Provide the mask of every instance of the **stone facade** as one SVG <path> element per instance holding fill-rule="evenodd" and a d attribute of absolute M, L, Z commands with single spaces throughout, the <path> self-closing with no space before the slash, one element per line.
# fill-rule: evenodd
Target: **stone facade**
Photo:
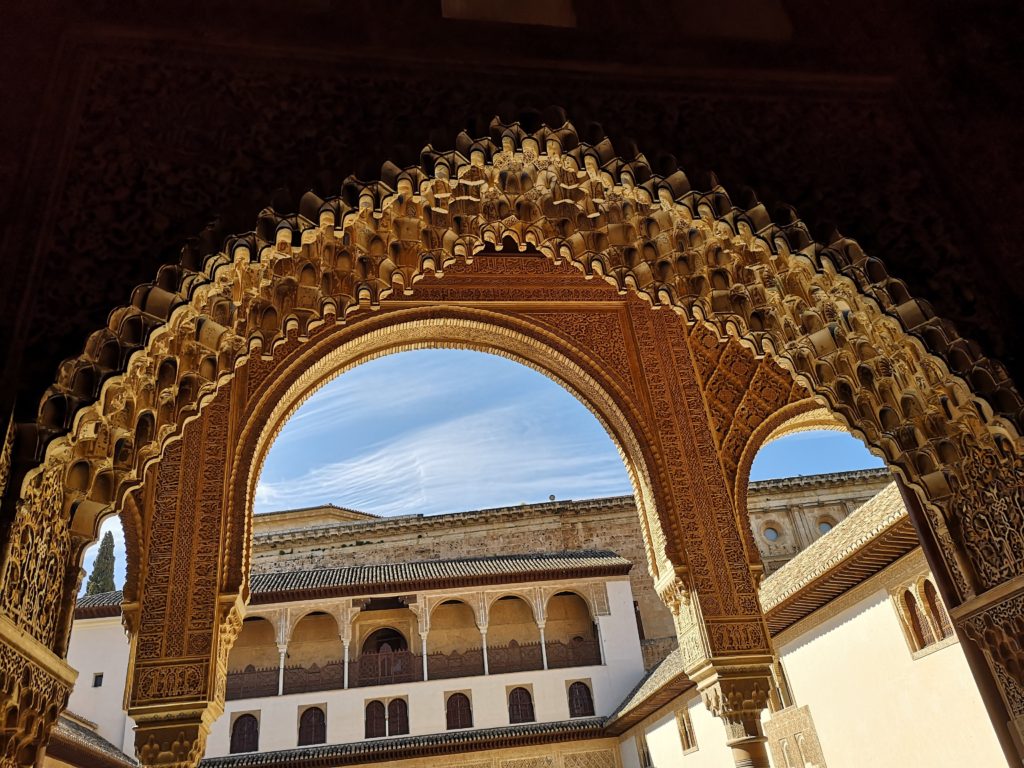
<path fill-rule="evenodd" d="M 645 666 L 650 669 L 676 645 L 672 616 L 656 592 L 646 562 L 638 512 L 631 496 L 600 499 L 552 502 L 430 516 L 376 518 L 333 507 L 278 512 L 254 517 L 252 569 L 256 573 L 469 556 L 537 551 L 560 551 L 585 548 L 612 550 L 636 564 L 629 576 L 642 627 Z M 866 470 L 750 483 L 748 499 L 751 525 L 766 571 L 772 572 L 823 534 L 817 525 L 825 519 L 837 524 L 891 481 L 887 470 Z M 768 541 L 763 533 L 770 526 L 780 533 L 776 542 Z"/>

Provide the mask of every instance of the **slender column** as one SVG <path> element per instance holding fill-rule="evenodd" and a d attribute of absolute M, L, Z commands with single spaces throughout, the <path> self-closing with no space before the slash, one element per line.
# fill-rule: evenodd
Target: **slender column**
<path fill-rule="evenodd" d="M 422 677 L 423 681 L 428 681 L 428 666 L 427 633 L 425 632 L 420 633 L 422 654 Z"/>
<path fill-rule="evenodd" d="M 484 675 L 489 675 L 489 667 L 487 643 L 487 627 L 479 627 L 482 641 L 482 654 Z"/>
<path fill-rule="evenodd" d="M 548 660 L 546 651 L 545 628 L 544 623 L 538 623 L 538 626 L 540 634 L 540 642 L 542 654 L 543 666 L 544 671 L 548 669 Z"/>
<path fill-rule="evenodd" d="M 283 695 L 285 665 L 287 653 L 287 643 L 283 644 L 278 644 L 279 656 L 279 669 L 278 692 L 278 696 Z"/>
<path fill-rule="evenodd" d="M 343 639 L 344 658 L 343 669 L 343 675 L 344 679 L 343 686 L 346 691 L 349 687 L 349 653 L 350 639 Z"/>

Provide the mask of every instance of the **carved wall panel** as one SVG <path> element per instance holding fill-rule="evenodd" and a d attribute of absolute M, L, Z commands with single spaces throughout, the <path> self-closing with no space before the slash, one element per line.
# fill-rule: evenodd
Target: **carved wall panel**
<path fill-rule="evenodd" d="M 774 368 L 756 359 L 770 356 L 871 444 L 919 494 L 960 600 L 976 614 L 995 602 L 996 588 L 1024 574 L 1024 471 L 1021 464 L 1021 399 L 1004 370 L 968 345 L 850 239 L 814 243 L 800 221 L 772 222 L 760 204 L 738 209 L 720 187 L 695 192 L 681 170 L 658 177 L 642 154 L 618 159 L 608 140 L 588 145 L 570 123 L 531 130 L 494 122 L 487 136 L 460 135 L 451 153 L 425 147 L 418 167 L 386 166 L 381 182 L 348 181 L 337 199 L 305 198 L 297 215 L 264 210 L 256 231 L 184 253 L 181 266 L 162 268 L 156 282 L 136 290 L 130 306 L 116 310 L 79 357 L 65 361 L 40 406 L 37 422 L 18 433 L 48 447 L 42 466 L 21 482 L 22 505 L 4 543 L 2 607 L 23 619 L 27 610 L 11 598 L 26 579 L 66 585 L 68 526 L 62 510 L 76 499 L 119 507 L 142 484 L 146 501 L 130 573 L 143 574 L 135 694 L 159 685 L 182 695 L 215 698 L 215 628 L 225 617 L 215 600 L 245 589 L 248 481 L 233 468 L 224 497 L 228 434 L 245 438 L 247 426 L 231 421 L 269 390 L 268 381 L 301 381 L 294 360 L 311 341 L 338 337 L 337 324 L 371 340 L 371 311 L 399 298 L 464 305 L 513 303 L 550 283 L 563 307 L 618 299 L 626 308 L 634 353 L 624 359 L 607 337 L 569 367 L 601 382 L 608 408 L 634 419 L 633 452 L 651 471 L 648 539 L 671 567 L 658 587 L 677 612 L 682 644 L 696 658 L 768 648 L 721 450 L 739 444 L 756 415 L 795 396 Z M 59 575 L 37 572 L 17 552 L 32 546 L 31 495 L 41 476 L 66 493 L 46 534 L 58 551 Z M 530 276 L 459 286 L 460 273 L 488 243 L 539 251 Z M 758 675 L 746 669 L 735 683 L 708 679 L 707 699 L 716 711 L 749 713 L 760 702 Z M 213 557 L 223 549 L 230 564 L 180 603 L 168 598 L 185 563 Z M 734 338 L 708 364 L 688 341 L 687 326 Z M 528 361 L 546 332 L 537 324 L 533 342 L 511 331 L 494 347 Z M 608 334 L 615 324 L 605 318 L 565 322 L 568 336 Z M 168 736 L 146 754 L 179 761 L 182 741 Z M 714 402 L 721 392 L 737 406 L 731 422 Z M 54 624 L 44 619 L 37 630 L 53 642 Z M 735 387 L 744 380 L 753 397 L 734 397 Z M 1011 632 L 1008 618 L 992 613 L 990 619 Z M 229 389 L 246 402 L 226 406 Z M 555 268 L 565 263 L 592 281 Z M 707 621 L 706 641 L 693 628 Z M 222 511 L 232 519 L 220 536 Z M 253 447 L 247 469 L 260 464 Z M 157 671 L 156 659 L 176 659 Z"/>

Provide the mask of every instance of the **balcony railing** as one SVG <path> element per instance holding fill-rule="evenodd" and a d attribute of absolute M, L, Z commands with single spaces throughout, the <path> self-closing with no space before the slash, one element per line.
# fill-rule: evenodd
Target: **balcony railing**
<path fill-rule="evenodd" d="M 349 664 L 349 688 L 419 681 L 422 677 L 422 657 L 407 650 L 381 653 L 365 653 Z M 308 666 L 286 666 L 284 670 L 283 694 L 344 689 L 344 661 L 337 660 Z M 226 699 L 231 700 L 276 696 L 278 692 L 280 670 L 276 667 L 256 668 L 251 665 L 242 671 L 230 672 L 227 677 Z M 494 674 L 544 669 L 540 643 L 519 644 L 514 641 L 507 645 L 488 647 L 488 672 Z M 428 654 L 428 674 L 430 679 L 445 679 L 484 675 L 483 649 L 477 648 L 460 652 Z M 553 669 L 601 664 L 598 642 L 578 640 L 569 643 L 551 642 L 546 643 L 548 667 Z"/>

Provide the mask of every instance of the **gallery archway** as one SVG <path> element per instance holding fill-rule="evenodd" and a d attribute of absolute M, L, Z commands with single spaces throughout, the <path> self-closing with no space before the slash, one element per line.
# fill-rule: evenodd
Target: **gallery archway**
<path fill-rule="evenodd" d="M 8 428 L 0 473 L 8 511 L 0 576 L 4 761 L 29 766 L 66 699 L 73 675 L 63 662 L 83 548 L 94 536 L 98 518 L 114 510 L 124 521 L 129 560 L 123 615 L 132 637 L 130 712 L 137 720 L 139 757 L 145 765 L 191 765 L 202 753 L 204 733 L 223 703 L 227 654 L 245 611 L 250 504 L 261 456 L 291 408 L 328 376 L 371 355 L 419 345 L 464 346 L 512 356 L 558 379 L 593 409 L 622 448 L 638 494 L 649 559 L 659 592 L 673 610 L 688 671 L 727 728 L 738 764 L 766 765 L 758 720 L 767 699 L 771 648 L 756 596 L 757 564 L 737 484 L 740 464 L 759 426 L 785 408 L 826 407 L 884 457 L 912 496 L 912 515 L 959 630 L 984 659 L 974 670 L 1008 752 L 1024 723 L 1019 635 L 1024 569 L 1021 397 L 998 364 L 986 359 L 847 239 L 816 243 L 796 218 L 774 223 L 755 200 L 741 210 L 719 188 L 697 193 L 681 171 L 658 177 L 643 156 L 617 159 L 609 140 L 586 145 L 569 122 L 531 132 L 495 121 L 488 137 L 461 135 L 450 153 L 426 147 L 416 168 L 385 166 L 379 183 L 347 182 L 338 199 L 305 198 L 297 215 L 264 211 L 254 233 L 186 249 L 180 265 L 166 267 L 89 340 L 85 353 L 64 363 L 33 424 Z M 11 473 L 14 452 L 32 457 L 35 467 Z"/>

